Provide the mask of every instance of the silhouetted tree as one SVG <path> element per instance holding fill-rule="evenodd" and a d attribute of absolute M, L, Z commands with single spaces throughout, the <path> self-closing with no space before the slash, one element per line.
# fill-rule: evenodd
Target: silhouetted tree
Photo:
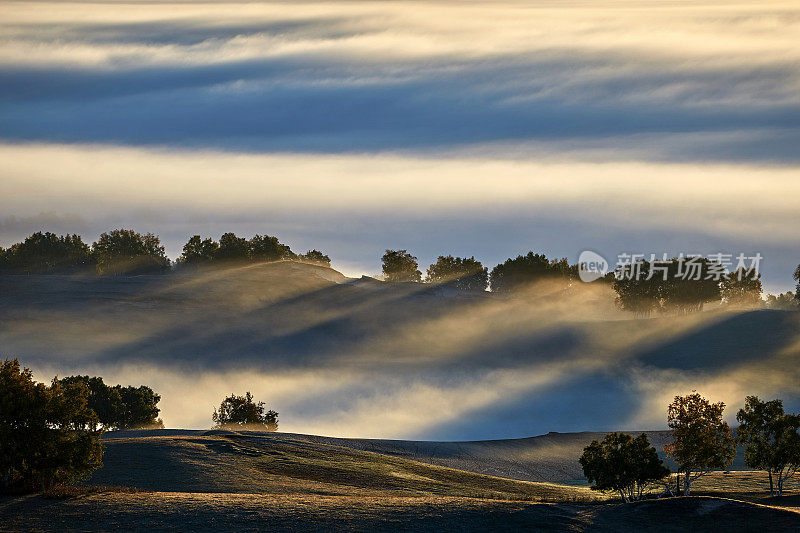
<path fill-rule="evenodd" d="M 102 456 L 101 431 L 97 429 L 97 416 L 88 406 L 88 390 L 83 383 L 64 384 L 55 378 L 49 387 L 34 381 L 29 369 L 21 369 L 17 359 L 0 361 L 0 470 L 5 490 L 37 487 L 44 489 L 58 483 L 71 482 L 102 466 Z"/>
<path fill-rule="evenodd" d="M 220 244 L 209 238 L 201 239 L 200 235 L 193 235 L 183 247 L 183 252 L 177 261 L 178 264 L 191 265 L 198 265 L 207 264 L 213 261 L 217 255 Z"/>
<path fill-rule="evenodd" d="M 278 412 L 271 410 L 265 411 L 265 402 L 254 403 L 252 394 L 248 391 L 243 397 L 232 394 L 224 399 L 220 405 L 219 410 L 215 409 L 212 416 L 215 428 L 234 428 L 257 429 L 271 431 L 276 431 L 278 427 Z"/>
<path fill-rule="evenodd" d="M 798 282 L 797 283 L 796 287 L 795 298 L 800 301 L 800 265 L 798 265 L 793 274 L 793 279 Z"/>
<path fill-rule="evenodd" d="M 214 257 L 216 261 L 233 262 L 243 262 L 248 260 L 249 256 L 249 248 L 247 240 L 241 237 L 237 237 L 234 233 L 229 232 L 222 235 L 219 240 L 219 245 Z"/>
<path fill-rule="evenodd" d="M 720 284 L 724 271 L 720 265 L 704 258 L 690 258 L 682 257 L 667 260 L 653 261 L 641 260 L 621 266 L 617 271 L 613 287 L 617 294 L 616 303 L 622 309 L 630 311 L 639 316 L 649 316 L 652 311 L 683 313 L 701 311 L 706 303 L 720 300 Z"/>
<path fill-rule="evenodd" d="M 740 268 L 735 271 L 729 273 L 722 278 L 720 285 L 722 299 L 729 305 L 745 307 L 759 307 L 763 305 L 763 301 L 761 297 L 762 290 L 761 275 L 752 270 L 748 270 L 743 268 Z"/>
<path fill-rule="evenodd" d="M 382 267 L 385 280 L 395 282 L 421 282 L 421 273 L 418 269 L 418 265 L 417 258 L 409 253 L 405 249 L 401 250 L 387 250 L 382 257 Z"/>
<path fill-rule="evenodd" d="M 78 235 L 64 235 L 60 236 L 47 232 L 36 232 L 20 243 L 15 244 L 5 251 L 0 251 L 0 272 L 24 274 L 59 273 L 69 273 L 84 270 L 93 267 L 94 263 L 90 249 Z"/>
<path fill-rule="evenodd" d="M 488 284 L 488 271 L 482 264 L 473 257 L 467 258 L 449 256 L 439 256 L 436 263 L 430 265 L 426 274 L 426 282 L 447 284 L 464 291 L 482 291 L 486 289 Z"/>
<path fill-rule="evenodd" d="M 765 300 L 765 307 L 770 309 L 787 310 L 796 310 L 800 309 L 800 301 L 795 297 L 795 293 L 788 291 L 785 293 L 776 295 L 768 294 Z"/>
<path fill-rule="evenodd" d="M 299 260 L 309 263 L 321 265 L 330 267 L 330 257 L 320 251 L 313 249 L 304 254 L 299 255 Z"/>
<path fill-rule="evenodd" d="M 777 495 L 782 496 L 785 482 L 796 474 L 800 468 L 800 414 L 785 414 L 781 399 L 764 402 L 756 396 L 747 396 L 744 407 L 737 412 L 737 420 L 740 424 L 737 434 L 737 440 L 745 446 L 745 460 L 748 467 L 766 470 L 769 476 L 770 492 L 773 497 L 776 493 L 773 476 L 777 482 Z"/>
<path fill-rule="evenodd" d="M 291 250 L 289 246 L 280 243 L 277 237 L 265 235 L 255 235 L 248 243 L 248 255 L 251 260 L 256 261 L 276 261 L 286 259 L 294 259 L 296 256 Z"/>
<path fill-rule="evenodd" d="M 683 495 L 689 495 L 692 481 L 712 470 L 726 468 L 731 464 L 735 455 L 735 442 L 730 428 L 722 418 L 725 404 L 721 402 L 712 404 L 696 392 L 686 396 L 676 396 L 668 408 L 668 423 L 673 432 L 674 441 L 664 446 L 665 451 L 679 466 L 679 472 L 684 474 Z"/>
<path fill-rule="evenodd" d="M 150 387 L 144 386 L 137 387 L 129 386 L 124 387 L 120 385 L 110 386 L 106 385 L 101 377 L 91 377 L 87 375 L 77 375 L 63 378 L 59 380 L 62 384 L 68 385 L 78 383 L 85 385 L 88 391 L 88 406 L 97 414 L 99 422 L 106 429 L 131 429 L 163 427 L 163 423 L 158 417 L 160 410 L 157 405 L 161 398 Z"/>
<path fill-rule="evenodd" d="M 682 313 L 701 311 L 706 303 L 720 301 L 720 282 L 725 269 L 720 265 L 705 258 L 699 258 L 693 259 L 685 258 L 674 258 L 668 262 L 666 279 L 659 282 L 661 307 L 664 311 Z M 655 262 L 651 268 L 657 269 Z"/>
<path fill-rule="evenodd" d="M 595 440 L 585 448 L 579 460 L 585 476 L 589 482 L 591 490 L 608 491 L 617 491 L 626 503 L 640 498 L 648 484 L 661 480 L 669 475 L 669 471 L 658 457 L 656 450 L 650 444 L 645 433 L 634 439 L 631 435 L 624 433 L 612 433 L 605 436 L 602 442 Z"/>
<path fill-rule="evenodd" d="M 513 259 L 509 258 L 505 262 L 494 267 L 490 275 L 490 283 L 492 292 L 511 292 L 525 288 L 535 282 L 550 280 L 560 281 L 566 286 L 578 277 L 578 265 L 570 265 L 566 259 L 549 259 L 543 254 L 536 254 L 531 251 L 524 256 L 520 255 Z"/>
<path fill-rule="evenodd" d="M 135 274 L 157 272 L 169 268 L 170 262 L 165 253 L 164 248 L 160 243 L 159 237 L 150 233 L 142 235 L 132 230 L 118 229 L 102 234 L 97 242 L 93 243 L 92 248 L 97 264 L 97 271 L 102 274 Z"/>
<path fill-rule="evenodd" d="M 612 285 L 613 289 L 616 293 L 615 303 L 621 309 L 632 312 L 636 316 L 647 317 L 655 310 L 661 309 L 661 297 L 663 278 L 651 275 L 651 264 L 647 261 L 640 261 L 635 263 L 629 264 L 620 269 Z"/>

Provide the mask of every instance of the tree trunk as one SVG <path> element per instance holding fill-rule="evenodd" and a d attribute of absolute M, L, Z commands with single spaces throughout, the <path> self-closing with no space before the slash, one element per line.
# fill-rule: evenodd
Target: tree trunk
<path fill-rule="evenodd" d="M 770 496 L 773 497 L 774 495 L 773 475 L 771 468 L 770 470 L 768 470 L 769 475 L 770 491 Z"/>
<path fill-rule="evenodd" d="M 689 496 L 690 494 L 691 472 L 687 470 L 684 477 L 684 496 Z"/>

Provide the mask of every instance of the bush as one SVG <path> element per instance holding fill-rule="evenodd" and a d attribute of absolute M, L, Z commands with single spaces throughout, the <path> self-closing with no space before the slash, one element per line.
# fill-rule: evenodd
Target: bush
<path fill-rule="evenodd" d="M 30 369 L 21 369 L 17 359 L 0 362 L 0 471 L 4 491 L 40 489 L 44 490 L 57 484 L 72 482 L 102 466 L 102 447 L 97 416 L 88 406 L 88 389 L 83 383 L 62 383 L 55 378 L 49 387 L 34 381 Z"/>
<path fill-rule="evenodd" d="M 232 394 L 224 399 L 220 405 L 219 410 L 214 410 L 212 417 L 215 429 L 252 429 L 272 431 L 276 431 L 278 427 L 278 412 L 271 410 L 265 411 L 265 402 L 254 403 L 252 394 L 248 391 L 245 396 L 237 396 Z"/>

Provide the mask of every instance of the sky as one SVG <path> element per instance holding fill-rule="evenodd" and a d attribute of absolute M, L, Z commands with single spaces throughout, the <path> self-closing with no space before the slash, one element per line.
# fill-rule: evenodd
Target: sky
<path fill-rule="evenodd" d="M 423 269 L 441 253 L 475 257 L 490 266 L 530 249 L 575 261 L 582 250 L 596 250 L 614 262 L 618 253 L 761 253 L 765 288 L 772 292 L 789 290 L 800 253 L 800 4 L 794 1 L 728 2 L 620 0 L 576 1 L 408 2 L 150 2 L 3 2 L 0 6 L 0 247 L 40 230 L 78 233 L 91 242 L 103 231 L 122 226 L 158 234 L 173 259 L 191 235 L 272 233 L 298 252 L 317 247 L 331 255 L 334 267 L 349 275 L 376 274 L 385 248 L 406 248 L 419 257 Z"/>

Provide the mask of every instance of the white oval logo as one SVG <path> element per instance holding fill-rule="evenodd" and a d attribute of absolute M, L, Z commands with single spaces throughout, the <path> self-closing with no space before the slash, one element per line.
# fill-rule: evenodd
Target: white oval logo
<path fill-rule="evenodd" d="M 608 262 L 600 255 L 592 251 L 588 250 L 581 252 L 578 261 L 578 268 L 579 278 L 584 282 L 592 282 L 602 277 L 608 272 L 609 268 Z"/>

